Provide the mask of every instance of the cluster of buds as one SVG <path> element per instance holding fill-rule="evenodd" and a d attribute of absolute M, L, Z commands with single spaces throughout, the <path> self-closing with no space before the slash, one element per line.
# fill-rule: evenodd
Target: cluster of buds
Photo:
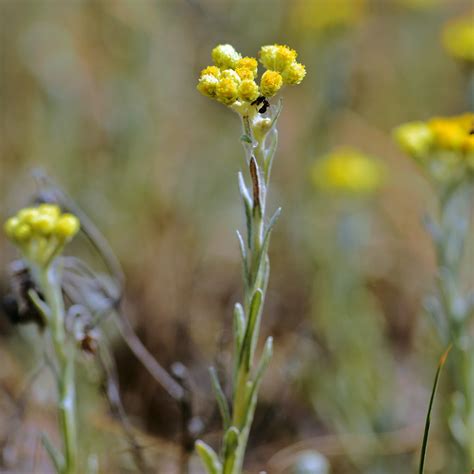
<path fill-rule="evenodd" d="M 277 94 L 283 85 L 295 85 L 301 83 L 306 73 L 304 66 L 296 61 L 297 52 L 286 46 L 278 45 L 263 46 L 259 52 L 260 61 L 266 69 L 258 81 L 258 63 L 255 57 L 243 57 L 229 44 L 216 46 L 212 51 L 212 57 L 214 65 L 206 67 L 201 73 L 197 88 L 203 95 L 213 98 L 226 105 L 242 113 L 248 109 L 249 105 L 260 105 L 259 98 L 271 98 Z"/>
<path fill-rule="evenodd" d="M 450 21 L 444 28 L 442 38 L 443 44 L 448 53 L 457 59 L 467 62 L 474 62 L 474 10 L 468 14 L 458 19 Z"/>
<path fill-rule="evenodd" d="M 343 194 L 369 195 L 378 190 L 383 183 L 384 177 L 384 169 L 379 161 L 360 152 L 351 148 L 339 148 L 317 160 L 313 166 L 311 174 L 313 183 L 319 190 Z"/>
<path fill-rule="evenodd" d="M 4 225 L 4 229 L 6 234 L 20 249 L 26 258 L 33 263 L 38 265 L 45 266 L 49 264 L 55 256 L 59 254 L 66 243 L 70 241 L 76 234 L 80 227 L 79 219 L 74 215 L 67 213 L 62 213 L 59 207 L 53 204 L 41 204 L 36 207 L 29 207 L 22 209 L 14 216 L 9 218 Z"/>
<path fill-rule="evenodd" d="M 460 178 L 474 173 L 474 113 L 468 113 L 452 117 L 437 117 L 424 122 L 412 122 L 401 125 L 395 131 L 395 138 L 403 150 L 420 163 L 428 168 L 433 177 L 440 180 L 448 180 L 452 178 Z"/>

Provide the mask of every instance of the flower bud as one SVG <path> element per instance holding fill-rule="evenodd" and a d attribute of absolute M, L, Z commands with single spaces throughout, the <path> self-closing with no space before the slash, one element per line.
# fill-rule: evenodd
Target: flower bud
<path fill-rule="evenodd" d="M 213 98 L 216 94 L 216 88 L 218 83 L 218 79 L 212 75 L 209 74 L 202 76 L 199 80 L 197 87 L 198 91 L 204 95 Z"/>
<path fill-rule="evenodd" d="M 285 84 L 294 85 L 300 84 L 306 74 L 305 66 L 295 61 L 285 68 L 282 74 L 282 79 Z"/>
<path fill-rule="evenodd" d="M 275 95 L 280 89 L 282 87 L 283 81 L 282 77 L 279 72 L 268 70 L 263 74 L 261 78 L 260 89 L 263 96 L 267 97 L 271 97 Z"/>
<path fill-rule="evenodd" d="M 15 230 L 18 226 L 20 224 L 20 220 L 16 217 L 11 217 L 5 222 L 4 227 L 4 231 L 8 238 L 13 239 Z"/>
<path fill-rule="evenodd" d="M 240 85 L 239 84 L 238 95 L 239 99 L 243 101 L 252 102 L 259 97 L 259 89 L 257 84 L 252 80 L 247 79 L 242 81 Z"/>
<path fill-rule="evenodd" d="M 258 69 L 258 63 L 256 59 L 252 57 L 245 57 L 240 59 L 237 63 L 236 69 L 245 69 L 249 71 L 253 74 L 253 78 L 257 75 Z"/>
<path fill-rule="evenodd" d="M 79 219 L 75 216 L 71 214 L 66 213 L 62 214 L 56 222 L 54 229 L 54 233 L 59 239 L 64 240 L 68 240 L 72 238 L 79 231 L 80 225 Z"/>
<path fill-rule="evenodd" d="M 212 58 L 214 62 L 217 67 L 227 69 L 236 67 L 237 63 L 241 58 L 241 55 L 229 44 L 225 44 L 216 46 L 212 51 Z"/>
<path fill-rule="evenodd" d="M 238 88 L 236 82 L 232 79 L 228 78 L 224 78 L 219 81 L 216 87 L 216 98 L 221 102 L 227 105 L 230 105 L 236 101 L 238 94 Z"/>
<path fill-rule="evenodd" d="M 31 226 L 33 231 L 43 236 L 47 236 L 51 234 L 54 229 L 56 222 L 57 218 L 45 213 L 39 213 L 36 217 L 31 220 Z"/>

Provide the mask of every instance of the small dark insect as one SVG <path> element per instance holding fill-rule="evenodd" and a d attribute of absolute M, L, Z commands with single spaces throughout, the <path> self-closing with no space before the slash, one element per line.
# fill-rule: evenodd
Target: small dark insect
<path fill-rule="evenodd" d="M 83 351 L 88 354 L 95 355 L 98 349 L 99 345 L 99 335 L 97 331 L 93 328 L 86 328 L 84 332 L 83 336 L 80 342 L 80 346 Z"/>
<path fill-rule="evenodd" d="M 262 105 L 259 109 L 258 107 L 258 111 L 260 114 L 264 114 L 270 106 L 270 104 L 266 97 L 262 96 L 259 96 L 256 100 L 251 103 L 251 105 L 261 106 L 259 105 L 262 104 Z"/>
<path fill-rule="evenodd" d="M 41 299 L 41 295 L 36 289 L 35 284 L 25 263 L 21 260 L 16 260 L 11 264 L 10 269 L 11 292 L 3 296 L 1 303 L 2 308 L 12 324 L 24 324 L 32 322 L 37 324 L 40 328 L 44 327 L 45 323 L 41 314 L 31 300 L 28 294 L 29 290 L 36 290 Z"/>

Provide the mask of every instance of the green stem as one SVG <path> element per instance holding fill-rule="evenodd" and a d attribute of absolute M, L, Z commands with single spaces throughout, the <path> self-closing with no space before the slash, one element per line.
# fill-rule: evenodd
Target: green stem
<path fill-rule="evenodd" d="M 440 219 L 443 235 L 438 245 L 437 260 L 438 269 L 443 270 L 443 274 L 438 275 L 438 290 L 440 303 L 446 319 L 449 333 L 445 338 L 452 341 L 455 349 L 450 362 L 451 384 L 452 396 L 457 392 L 461 394 L 463 398 L 462 412 L 456 415 L 461 415 L 464 428 L 464 437 L 462 441 L 451 432 L 453 444 L 457 446 L 457 457 L 463 469 L 472 469 L 474 465 L 474 349 L 473 344 L 468 335 L 469 331 L 469 316 L 459 313 L 459 302 L 462 298 L 460 276 L 461 271 L 460 267 L 466 239 L 469 226 L 461 227 L 463 231 L 458 235 L 452 232 L 452 218 L 469 220 L 470 207 L 462 208 L 467 214 L 456 215 L 456 200 L 461 198 L 460 204 L 463 205 L 462 199 L 470 199 L 470 194 L 462 195 L 466 190 L 461 187 L 447 198 L 441 202 Z M 459 258 L 451 261 L 447 253 L 456 245 Z"/>
<path fill-rule="evenodd" d="M 74 346 L 67 342 L 65 330 L 65 312 L 58 267 L 51 265 L 38 270 L 39 285 L 44 295 L 44 299 L 50 310 L 49 326 L 57 368 L 58 406 L 59 425 L 63 441 L 64 461 L 60 471 L 61 474 L 72 474 L 76 472 L 77 452 L 77 441 L 75 395 L 74 356 Z"/>

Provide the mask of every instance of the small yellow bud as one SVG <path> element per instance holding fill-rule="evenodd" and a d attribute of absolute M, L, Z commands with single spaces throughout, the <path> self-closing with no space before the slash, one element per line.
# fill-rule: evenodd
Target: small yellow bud
<path fill-rule="evenodd" d="M 241 80 L 240 76 L 239 75 L 235 70 L 231 69 L 227 69 L 223 71 L 222 70 L 220 79 L 230 79 L 234 81 L 237 85 L 240 84 Z"/>
<path fill-rule="evenodd" d="M 220 78 L 220 70 L 218 67 L 214 66 L 209 66 L 204 69 L 201 72 L 200 76 L 202 77 L 206 75 L 210 75 L 213 76 L 218 79 Z"/>
<path fill-rule="evenodd" d="M 275 70 L 281 72 L 289 66 L 296 61 L 297 54 L 295 50 L 283 45 L 277 45 L 275 53 Z"/>
<path fill-rule="evenodd" d="M 282 74 L 283 81 L 285 84 L 294 85 L 300 84 L 306 74 L 305 66 L 295 61 L 285 68 Z"/>
<path fill-rule="evenodd" d="M 23 242 L 29 239 L 32 235 L 32 230 L 30 225 L 22 222 L 17 226 L 16 226 L 13 232 L 13 239 L 19 242 Z"/>
<path fill-rule="evenodd" d="M 216 98 L 221 102 L 227 105 L 231 105 L 236 101 L 238 94 L 238 87 L 236 83 L 233 79 L 225 78 L 219 81 L 216 88 Z"/>
<path fill-rule="evenodd" d="M 28 207 L 23 209 L 18 212 L 17 216 L 22 223 L 30 224 L 32 220 L 38 216 L 39 212 L 37 208 Z"/>
<path fill-rule="evenodd" d="M 61 213 L 60 207 L 54 204 L 45 203 L 40 205 L 37 208 L 40 214 L 44 214 L 57 218 Z"/>
<path fill-rule="evenodd" d="M 246 69 L 252 72 L 253 76 L 252 78 L 253 78 L 257 75 L 258 69 L 258 63 L 256 59 L 252 57 L 242 57 L 237 63 L 237 67 L 236 65 L 237 70 L 240 69 Z"/>
<path fill-rule="evenodd" d="M 260 60 L 265 67 L 270 70 L 274 70 L 278 72 L 281 72 L 291 64 L 296 61 L 297 54 L 295 50 L 283 45 L 278 45 L 276 44 L 274 45 L 263 46 L 260 51 Z"/>
<path fill-rule="evenodd" d="M 48 214 L 44 213 L 39 213 L 36 217 L 31 220 L 31 226 L 34 232 L 37 232 L 39 235 L 46 236 L 50 235 L 55 227 L 55 225 L 57 218 Z"/>
<path fill-rule="evenodd" d="M 434 136 L 432 131 L 428 125 L 423 122 L 411 122 L 402 125 L 395 129 L 394 134 L 394 138 L 402 149 L 407 153 L 415 157 L 421 156 L 428 152 L 434 141 Z"/>
<path fill-rule="evenodd" d="M 283 81 L 282 77 L 280 73 L 275 71 L 267 70 L 261 77 L 260 89 L 263 96 L 267 97 L 271 97 L 275 95 L 280 89 L 282 87 Z"/>
<path fill-rule="evenodd" d="M 235 72 L 237 73 L 241 80 L 252 80 L 254 79 L 254 75 L 252 71 L 248 69 L 244 68 L 237 68 Z"/>
<path fill-rule="evenodd" d="M 277 45 L 269 45 L 261 47 L 259 54 L 260 61 L 266 69 L 273 70 L 275 69 L 275 60 L 277 49 Z"/>
<path fill-rule="evenodd" d="M 216 46 L 212 51 L 212 58 L 216 66 L 223 69 L 234 68 L 236 67 L 237 63 L 241 58 L 241 55 L 229 44 L 225 44 Z"/>
<path fill-rule="evenodd" d="M 259 97 L 259 89 L 257 85 L 254 80 L 246 79 L 240 83 L 238 91 L 238 95 L 239 99 L 243 101 L 252 102 Z"/>
<path fill-rule="evenodd" d="M 204 95 L 209 97 L 214 98 L 216 94 L 216 88 L 218 83 L 218 79 L 212 75 L 207 74 L 201 77 L 199 80 L 197 87 L 198 91 Z"/>
<path fill-rule="evenodd" d="M 7 236 L 8 237 L 12 239 L 14 236 L 15 229 L 17 228 L 20 223 L 20 220 L 16 217 L 11 217 L 5 222 L 4 227 L 4 231 Z"/>
<path fill-rule="evenodd" d="M 54 233 L 59 239 L 63 240 L 67 240 L 72 238 L 79 231 L 80 225 L 79 219 L 75 216 L 71 214 L 63 213 L 56 222 L 54 229 Z"/>

